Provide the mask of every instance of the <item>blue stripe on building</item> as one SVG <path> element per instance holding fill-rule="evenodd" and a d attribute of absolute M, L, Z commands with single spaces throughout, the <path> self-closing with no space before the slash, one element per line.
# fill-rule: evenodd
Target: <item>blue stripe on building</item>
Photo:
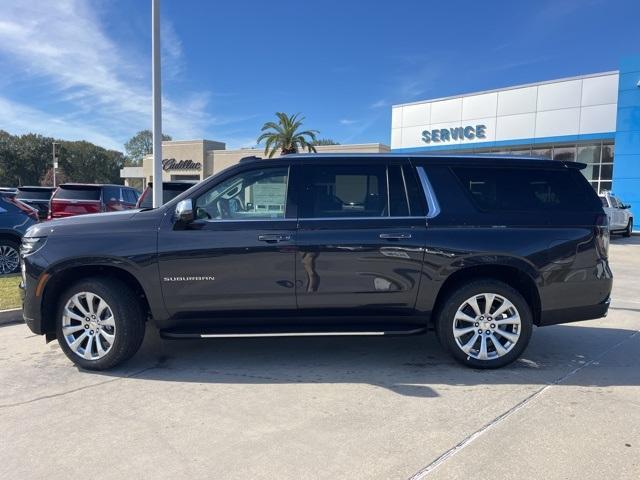
<path fill-rule="evenodd" d="M 632 210 L 636 219 L 640 213 L 640 56 L 622 58 L 620 70 L 615 141 L 615 150 L 612 191 L 624 202 L 632 205 Z M 633 229 L 638 232 L 638 226 Z"/>

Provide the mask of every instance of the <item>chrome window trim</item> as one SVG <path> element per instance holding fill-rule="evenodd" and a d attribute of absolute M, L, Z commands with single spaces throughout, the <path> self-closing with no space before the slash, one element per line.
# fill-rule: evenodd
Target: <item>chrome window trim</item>
<path fill-rule="evenodd" d="M 423 167 L 417 167 L 417 171 L 423 190 L 427 202 L 428 210 L 426 217 L 428 220 L 435 217 L 441 212 L 440 207 L 433 188 Z"/>
<path fill-rule="evenodd" d="M 358 220 L 382 220 L 405 219 L 425 219 L 425 216 L 376 216 L 372 217 L 370 216 L 364 217 L 313 217 L 305 218 L 301 217 L 297 220 L 301 221 L 305 221 L 338 220 L 351 220 L 349 221 Z"/>

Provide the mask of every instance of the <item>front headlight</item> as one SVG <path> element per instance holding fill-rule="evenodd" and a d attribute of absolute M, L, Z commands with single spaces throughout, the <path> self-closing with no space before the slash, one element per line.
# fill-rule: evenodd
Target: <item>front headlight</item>
<path fill-rule="evenodd" d="M 46 244 L 47 237 L 23 237 L 20 252 L 22 256 L 30 255 L 36 252 L 42 248 Z"/>

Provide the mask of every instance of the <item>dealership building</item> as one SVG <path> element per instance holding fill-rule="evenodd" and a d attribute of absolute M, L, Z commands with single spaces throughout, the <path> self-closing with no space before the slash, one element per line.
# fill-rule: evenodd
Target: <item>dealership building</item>
<path fill-rule="evenodd" d="M 583 173 L 598 192 L 609 190 L 615 193 L 626 203 L 631 203 L 636 213 L 640 214 L 640 56 L 622 59 L 619 70 L 515 86 L 489 91 L 477 92 L 392 106 L 391 146 L 392 152 L 495 153 L 534 155 L 551 159 L 577 161 L 588 164 Z"/>

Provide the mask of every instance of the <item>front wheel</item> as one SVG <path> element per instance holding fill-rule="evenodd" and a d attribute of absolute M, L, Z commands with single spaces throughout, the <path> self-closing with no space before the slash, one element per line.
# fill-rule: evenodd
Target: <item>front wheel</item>
<path fill-rule="evenodd" d="M 58 308 L 56 325 L 58 342 L 68 358 L 81 368 L 92 370 L 104 370 L 112 368 L 130 358 L 139 348 L 143 340 L 145 329 L 144 311 L 139 300 L 132 291 L 119 281 L 111 279 L 92 278 L 80 281 L 71 287 L 62 295 Z"/>
<path fill-rule="evenodd" d="M 626 237 L 631 237 L 633 229 L 633 220 L 634 219 L 630 218 L 626 229 L 623 232 L 623 236 Z"/>
<path fill-rule="evenodd" d="M 440 310 L 437 320 L 437 330 L 440 343 L 447 348 L 456 360 L 465 365 L 475 368 L 487 369 L 502 367 L 512 362 L 520 356 L 529 342 L 532 331 L 532 319 L 531 308 L 520 293 L 505 283 L 495 280 L 479 280 L 464 285 L 451 293 Z"/>

